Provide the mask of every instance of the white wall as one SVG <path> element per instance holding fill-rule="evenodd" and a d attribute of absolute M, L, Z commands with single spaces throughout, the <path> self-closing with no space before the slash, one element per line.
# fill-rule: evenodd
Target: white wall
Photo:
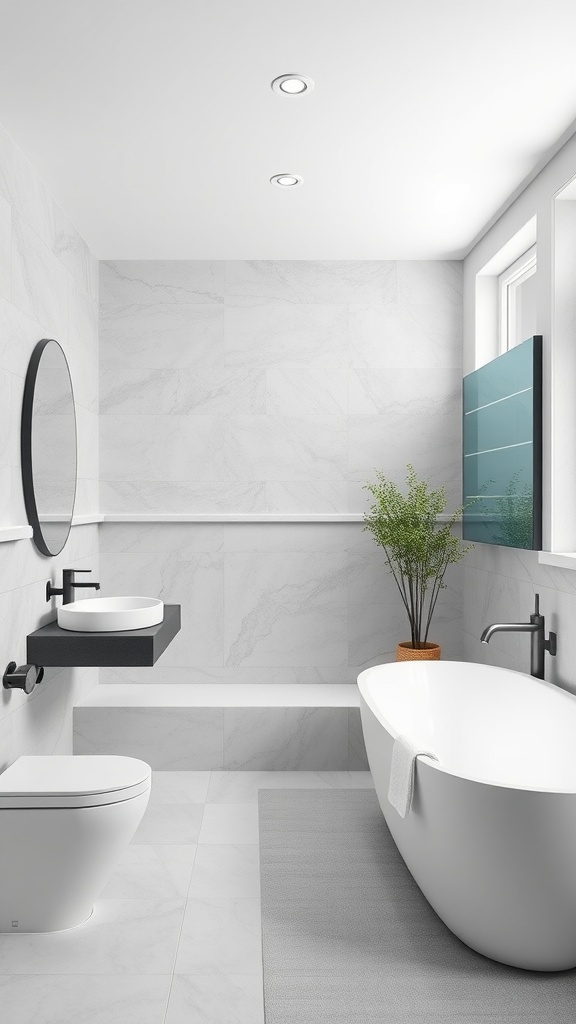
<path fill-rule="evenodd" d="M 92 513 L 98 509 L 98 411 L 97 262 L 11 139 L 0 128 L 0 526 L 27 524 L 21 488 L 19 446 L 22 393 L 29 357 L 38 339 L 52 336 L 60 342 L 68 358 L 75 391 L 79 450 L 79 477 L 76 513 Z M 0 544 L 0 675 L 9 661 L 25 662 L 25 636 L 54 615 L 54 600 L 50 607 L 45 600 L 45 580 L 60 581 L 62 566 L 97 567 L 97 526 L 74 527 L 62 554 L 53 559 L 40 556 L 29 539 Z M 96 683 L 96 670 L 51 670 L 29 698 L 20 691 L 0 690 L 0 769 L 24 753 L 68 753 L 72 751 L 72 705 Z"/>
<path fill-rule="evenodd" d="M 537 332 L 543 335 L 544 357 L 544 485 L 543 504 L 545 549 L 576 550 L 576 478 L 573 453 L 576 449 L 576 422 L 574 416 L 576 377 L 573 330 L 566 333 L 556 308 L 557 286 L 562 276 L 563 234 L 556 231 L 553 196 L 576 174 L 576 137 L 571 139 L 490 229 L 464 261 L 464 373 L 472 371 L 476 364 L 476 275 L 534 215 L 537 220 L 538 269 Z M 497 634 L 488 647 L 478 642 L 483 626 L 496 621 L 525 621 L 532 610 L 534 592 L 539 592 L 548 627 L 558 632 L 558 658 L 547 658 L 547 677 L 576 691 L 576 633 L 573 627 L 576 614 L 576 572 L 538 564 L 538 554 L 478 544 L 466 561 L 464 572 L 464 608 L 465 652 L 468 660 L 490 662 L 525 671 L 529 665 L 529 643 L 525 635 Z"/>
<path fill-rule="evenodd" d="M 363 511 L 367 504 L 362 485 L 378 468 L 402 481 L 408 460 L 435 484 L 446 483 L 451 504 L 460 502 L 461 264 L 452 262 L 172 262 L 112 262 L 101 265 L 101 494 L 104 513 L 341 513 Z M 364 662 L 391 656 L 397 641 L 408 635 L 400 603 L 387 576 L 382 555 L 358 524 L 320 522 L 308 524 L 105 524 L 101 532 L 102 577 L 110 593 L 150 593 L 183 604 L 183 630 L 152 670 L 106 671 L 101 679 L 166 680 L 349 681 Z M 439 607 L 433 636 L 451 657 L 461 654 L 460 579 L 456 569 Z"/>

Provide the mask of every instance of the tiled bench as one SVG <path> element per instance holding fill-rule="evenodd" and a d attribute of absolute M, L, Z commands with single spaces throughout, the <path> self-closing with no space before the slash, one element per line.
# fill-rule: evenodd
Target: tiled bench
<path fill-rule="evenodd" d="M 358 690 L 354 684 L 252 684 L 248 685 L 187 683 L 157 685 L 121 683 L 98 685 L 74 710 L 74 752 L 78 754 L 123 754 L 142 758 L 157 770 L 366 770 L 367 764 L 360 719 Z"/>

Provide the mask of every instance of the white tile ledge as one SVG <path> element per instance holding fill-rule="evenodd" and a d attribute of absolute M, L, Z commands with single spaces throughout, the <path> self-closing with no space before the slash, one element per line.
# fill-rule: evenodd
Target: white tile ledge
<path fill-rule="evenodd" d="M 107 523 L 361 523 L 365 520 L 363 513 L 221 513 L 186 513 L 182 514 L 162 513 L 144 513 L 110 514 L 93 513 L 74 516 L 72 526 Z M 32 528 L 28 526 L 0 526 L 0 543 L 28 539 L 32 538 Z M 446 522 L 450 517 L 445 515 L 439 515 L 436 522 Z"/>
<path fill-rule="evenodd" d="M 13 526 L 0 526 L 0 543 L 31 539 L 33 535 L 32 527 L 28 525 L 15 525 Z M 99 513 L 93 513 L 74 516 L 72 522 L 72 527 L 100 523 L 104 521 L 104 516 Z M 56 522 L 59 518 L 55 516 L 54 519 Z"/>
<path fill-rule="evenodd" d="M 0 528 L 0 543 L 5 542 L 9 542 L 19 540 L 28 539 L 32 537 L 33 532 L 31 526 L 4 526 Z"/>
<path fill-rule="evenodd" d="M 185 513 L 181 514 L 161 513 L 129 513 L 125 514 L 104 514 L 103 519 L 104 523 L 141 523 L 176 523 L 180 522 L 193 523 L 247 522 L 251 523 L 284 522 L 363 522 L 363 513 L 296 513 L 292 514 L 284 513 Z"/>
<path fill-rule="evenodd" d="M 355 684 L 318 683 L 306 684 L 250 684 L 162 683 L 156 684 L 119 683 L 115 684 L 97 684 L 77 707 L 210 707 L 214 708 L 227 707 L 315 707 L 350 708 L 359 707 L 359 691 Z"/>
<path fill-rule="evenodd" d="M 566 569 L 572 569 L 576 570 L 576 552 L 558 552 L 540 551 L 538 554 L 538 560 L 540 564 L 544 564 Z"/>
<path fill-rule="evenodd" d="M 271 522 L 288 523 L 295 522 L 344 523 L 363 522 L 365 516 L 360 512 L 353 513 L 184 513 L 180 514 L 164 513 L 112 513 L 104 514 L 102 518 L 105 523 L 140 523 L 172 523 L 176 522 L 205 523 L 234 522 L 261 523 Z M 447 515 L 441 515 L 437 517 L 437 522 L 446 522 L 451 518 Z"/>

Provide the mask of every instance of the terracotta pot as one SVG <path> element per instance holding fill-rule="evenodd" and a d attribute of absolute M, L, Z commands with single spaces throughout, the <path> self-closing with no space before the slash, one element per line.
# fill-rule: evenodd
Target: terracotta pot
<path fill-rule="evenodd" d="M 421 660 L 439 660 L 441 657 L 441 649 L 440 645 L 430 642 L 422 643 L 419 648 L 414 648 L 411 641 L 398 643 L 396 654 L 396 661 Z"/>

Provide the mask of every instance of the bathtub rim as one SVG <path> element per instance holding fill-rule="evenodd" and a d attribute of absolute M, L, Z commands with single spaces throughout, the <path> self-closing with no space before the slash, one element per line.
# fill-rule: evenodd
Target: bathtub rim
<path fill-rule="evenodd" d="M 495 671 L 516 677 L 522 677 L 529 680 L 531 684 L 540 685 L 557 693 L 564 694 L 576 700 L 576 695 L 546 680 L 537 679 L 530 674 L 496 666 L 491 666 L 476 662 L 465 662 L 458 660 L 444 659 L 438 662 L 387 662 L 364 669 L 357 677 L 357 685 L 359 690 L 361 709 L 364 704 L 394 741 L 400 733 L 389 722 L 375 703 L 368 689 L 369 677 L 380 669 L 392 669 L 396 671 L 407 671 L 417 664 L 421 666 L 420 671 L 425 671 L 431 665 L 437 666 L 432 672 L 439 671 L 439 666 L 447 663 L 467 667 L 474 665 L 484 669 Z M 576 784 L 570 789 L 525 786 L 492 779 L 458 773 L 438 761 L 423 754 L 418 754 L 416 760 L 434 771 L 480 786 L 527 793 L 539 793 L 563 797 L 576 797 Z"/>

